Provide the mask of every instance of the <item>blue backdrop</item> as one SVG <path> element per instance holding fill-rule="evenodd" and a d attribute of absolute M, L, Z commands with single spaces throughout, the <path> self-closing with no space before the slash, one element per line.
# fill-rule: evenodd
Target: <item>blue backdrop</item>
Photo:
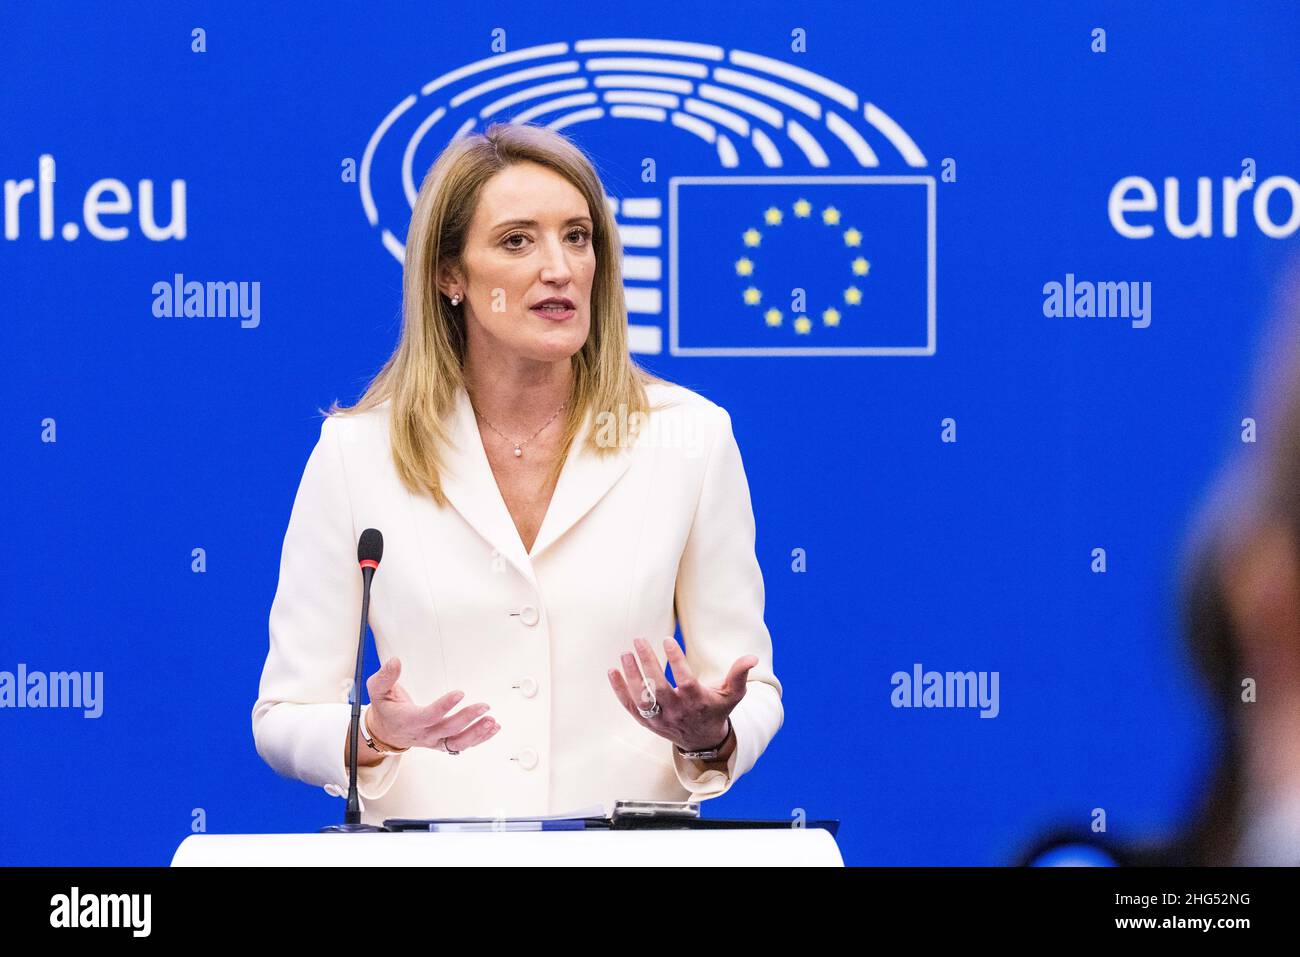
<path fill-rule="evenodd" d="M 848 863 L 1001 864 L 1042 830 L 1105 809 L 1112 837 L 1161 835 L 1181 822 L 1206 773 L 1216 732 L 1183 658 L 1173 599 L 1178 545 L 1211 477 L 1239 439 L 1254 357 L 1279 273 L 1296 247 L 1288 183 L 1275 180 L 1260 215 L 1253 198 L 1271 177 L 1300 177 L 1295 4 L 1127 5 L 667 3 L 621 9 L 529 4 L 322 4 L 290 10 L 259 4 L 8 4 L 0 15 L 0 178 L 6 185 L 0 280 L 6 554 L 0 670 L 102 672 L 102 709 L 1 708 L 6 773 L 0 864 L 163 864 L 195 826 L 214 832 L 306 831 L 341 818 L 342 801 L 273 773 L 255 753 L 250 724 L 289 509 L 325 404 L 354 400 L 395 344 L 409 187 L 457 131 L 517 117 L 559 125 L 593 156 L 624 227 L 626 290 L 638 361 L 730 409 L 751 485 L 786 723 L 754 770 L 704 811 L 710 816 L 837 817 Z M 999 713 L 892 706 L 892 674 L 923 668 L 999 673 Z M 1147 320 L 1048 315 L 1046 283 L 1150 283 Z M 187 281 L 242 283 L 247 311 L 237 316 L 167 314 L 176 275 Z M 1165 220 L 1167 177 L 1180 186 L 1181 222 L 1191 223 L 1198 176 L 1213 183 L 1211 235 L 1181 239 Z M 1227 235 L 1220 182 L 1246 176 L 1237 232 Z M 1155 208 L 1143 210 L 1140 184 L 1122 195 L 1134 208 L 1112 215 L 1112 190 L 1130 175 L 1152 183 Z M 1154 227 L 1148 239 L 1123 235 L 1124 223 Z M 1106 549 L 1106 573 L 1093 571 L 1093 548 Z"/>

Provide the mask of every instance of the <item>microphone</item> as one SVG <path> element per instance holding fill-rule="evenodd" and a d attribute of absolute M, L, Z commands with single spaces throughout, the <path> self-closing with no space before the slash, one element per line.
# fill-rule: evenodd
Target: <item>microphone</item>
<path fill-rule="evenodd" d="M 344 823 L 321 828 L 320 833 L 354 833 L 387 831 L 386 827 L 362 824 L 357 780 L 360 721 L 360 692 L 363 673 L 365 638 L 368 621 L 368 609 L 372 579 L 379 566 L 383 551 L 383 537 L 379 530 L 367 527 L 360 537 L 357 553 L 358 563 L 362 571 L 363 585 L 360 629 L 352 694 L 352 711 L 349 735 L 350 746 L 349 765 L 349 786 Z"/>
<path fill-rule="evenodd" d="M 377 529 L 367 528 L 361 535 L 358 546 L 358 561 L 364 572 L 368 570 L 373 573 L 377 569 L 383 553 L 383 536 Z"/>

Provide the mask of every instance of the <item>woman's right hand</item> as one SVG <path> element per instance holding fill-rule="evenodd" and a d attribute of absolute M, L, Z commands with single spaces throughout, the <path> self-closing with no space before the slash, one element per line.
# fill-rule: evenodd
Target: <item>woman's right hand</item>
<path fill-rule="evenodd" d="M 366 716 L 367 725 L 372 735 L 385 745 L 395 748 L 420 747 L 442 750 L 462 751 L 486 741 L 498 731 L 500 726 L 491 718 L 481 718 L 489 709 L 489 705 L 480 703 L 464 707 L 453 714 L 448 713 L 465 695 L 460 691 L 450 692 L 426 706 L 416 705 L 397 682 L 401 668 L 400 660 L 393 656 L 366 681 L 371 704 Z"/>

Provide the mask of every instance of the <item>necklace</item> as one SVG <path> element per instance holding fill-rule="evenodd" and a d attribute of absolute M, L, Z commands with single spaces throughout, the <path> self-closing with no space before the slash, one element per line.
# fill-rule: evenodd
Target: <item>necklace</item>
<path fill-rule="evenodd" d="M 510 439 L 502 433 L 480 412 L 474 407 L 476 414 L 495 432 L 513 446 L 513 452 L 516 457 L 521 457 L 523 453 L 523 446 L 530 442 L 553 421 L 558 414 L 567 406 L 567 402 L 560 406 L 547 422 L 528 439 L 523 442 L 518 442 Z"/>

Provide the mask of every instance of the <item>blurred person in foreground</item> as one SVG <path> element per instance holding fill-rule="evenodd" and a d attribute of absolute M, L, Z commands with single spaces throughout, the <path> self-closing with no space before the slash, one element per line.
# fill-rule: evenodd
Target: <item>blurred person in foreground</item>
<path fill-rule="evenodd" d="M 1095 835 L 1059 831 L 1038 841 L 1019 861 L 1030 864 L 1097 864 L 1189 866 L 1300 866 L 1300 271 L 1295 271 L 1288 291 L 1287 304 L 1264 343 L 1255 398 L 1240 418 L 1255 420 L 1258 442 L 1243 442 L 1214 484 L 1186 539 L 1180 570 L 1180 618 L 1188 652 L 1204 684 L 1206 697 L 1219 724 L 1218 752 L 1207 785 L 1189 820 L 1169 839 L 1123 843 Z"/>

